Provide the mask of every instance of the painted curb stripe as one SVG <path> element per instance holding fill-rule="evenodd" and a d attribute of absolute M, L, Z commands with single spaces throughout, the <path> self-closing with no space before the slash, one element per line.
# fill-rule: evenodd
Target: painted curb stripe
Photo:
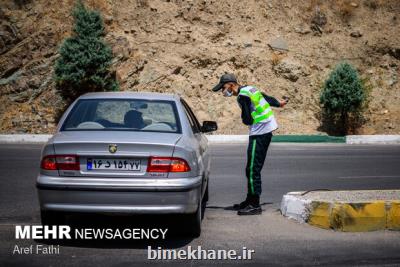
<path fill-rule="evenodd" d="M 311 204 L 311 209 L 312 207 L 313 212 L 310 213 L 308 219 L 307 217 L 307 222 L 312 225 L 317 226 L 321 228 L 328 229 L 330 229 L 330 215 L 331 207 L 330 203 L 313 201 Z"/>
<path fill-rule="evenodd" d="M 386 225 L 386 219 L 385 202 L 381 201 L 377 202 L 370 203 L 352 204 L 353 203 L 335 204 L 340 206 L 338 210 L 340 213 L 337 217 L 340 221 L 340 225 L 337 225 L 342 228 L 335 228 L 335 225 L 330 224 L 336 230 L 340 230 L 346 232 L 360 232 L 373 231 L 383 229 L 385 229 Z M 335 217 L 335 214 L 332 214 L 332 217 Z"/>
<path fill-rule="evenodd" d="M 274 135 L 272 138 L 272 142 L 286 142 L 307 143 L 346 143 L 346 137 L 342 136 L 343 137 L 339 137 L 324 135 Z"/>
<path fill-rule="evenodd" d="M 400 201 L 396 201 L 398 202 L 392 202 L 392 203 L 387 213 L 387 229 L 391 230 L 395 230 L 400 231 Z"/>
<path fill-rule="evenodd" d="M 313 201 L 306 207 L 307 213 L 304 221 L 309 224 L 320 228 L 346 232 L 363 232 L 389 229 L 390 230 L 400 230 L 400 201 L 377 201 L 361 203 L 346 203 L 332 202 Z"/>
<path fill-rule="evenodd" d="M 362 232 L 380 230 L 393 230 L 400 231 L 400 199 L 386 200 L 379 200 L 360 202 L 328 201 L 314 201 L 301 196 L 303 192 L 290 192 L 282 196 L 281 208 L 281 212 L 284 216 L 295 220 L 301 223 L 306 223 L 320 228 L 346 232 Z"/>

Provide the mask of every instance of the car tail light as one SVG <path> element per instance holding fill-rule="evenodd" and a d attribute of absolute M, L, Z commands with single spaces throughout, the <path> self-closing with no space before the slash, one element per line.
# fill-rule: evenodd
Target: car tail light
<path fill-rule="evenodd" d="M 147 169 L 147 172 L 186 172 L 190 171 L 190 167 L 187 162 L 183 159 L 174 157 L 150 157 Z"/>
<path fill-rule="evenodd" d="M 41 168 L 45 170 L 80 170 L 79 158 L 75 155 L 48 155 L 43 158 L 41 162 Z"/>

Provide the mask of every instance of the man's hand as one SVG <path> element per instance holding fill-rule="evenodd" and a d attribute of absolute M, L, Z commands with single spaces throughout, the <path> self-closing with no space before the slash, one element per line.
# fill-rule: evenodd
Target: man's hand
<path fill-rule="evenodd" d="M 283 96 L 283 100 L 278 101 L 280 102 L 280 107 L 283 107 L 288 103 L 289 99 L 290 98 L 284 97 Z"/>

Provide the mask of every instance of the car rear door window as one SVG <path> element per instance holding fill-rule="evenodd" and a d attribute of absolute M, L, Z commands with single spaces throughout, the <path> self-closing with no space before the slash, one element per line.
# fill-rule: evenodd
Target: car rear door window
<path fill-rule="evenodd" d="M 185 100 L 181 99 L 181 102 L 184 107 L 185 112 L 191 125 L 194 134 L 195 133 L 199 133 L 201 128 L 200 124 L 192 111 L 189 106 L 186 102 Z"/>

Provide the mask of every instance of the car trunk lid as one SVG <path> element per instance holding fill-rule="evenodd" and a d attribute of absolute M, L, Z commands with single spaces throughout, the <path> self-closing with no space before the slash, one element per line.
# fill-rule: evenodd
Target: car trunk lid
<path fill-rule="evenodd" d="M 56 155 L 77 155 L 79 159 L 80 170 L 76 171 L 72 170 L 59 170 L 59 174 L 62 176 L 125 177 L 154 177 L 154 174 L 146 172 L 148 161 L 151 156 L 171 157 L 173 153 L 175 145 L 181 137 L 181 134 L 171 133 L 137 132 L 130 131 L 64 131 L 56 134 L 52 139 Z M 158 174 L 158 176 L 167 177 L 167 174 Z"/>

